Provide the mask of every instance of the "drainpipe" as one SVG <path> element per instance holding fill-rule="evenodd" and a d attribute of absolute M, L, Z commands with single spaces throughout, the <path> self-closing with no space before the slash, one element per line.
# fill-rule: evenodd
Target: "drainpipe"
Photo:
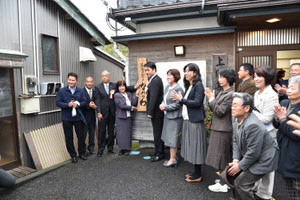
<path fill-rule="evenodd" d="M 21 5 L 20 0 L 18 0 L 18 17 L 19 33 L 19 48 L 20 52 L 24 52 L 22 50 L 22 28 L 21 13 Z M 20 77 L 21 83 L 21 93 L 23 94 L 25 89 L 23 79 L 24 74 L 24 70 L 22 67 L 21 72 L 21 79 Z"/>
<path fill-rule="evenodd" d="M 58 41 L 59 53 L 58 51 L 59 55 L 59 59 L 58 57 L 59 61 L 60 72 L 59 79 L 61 84 L 63 80 L 62 81 L 62 76 L 63 72 L 62 71 L 61 58 L 61 54 L 60 39 L 61 39 L 60 36 L 60 22 L 59 24 L 60 20 L 59 15 L 59 11 L 57 11 L 57 31 Z"/>
<path fill-rule="evenodd" d="M 40 94 L 40 81 L 39 66 L 39 54 L 38 47 L 39 43 L 37 42 L 39 41 L 37 29 L 37 16 L 36 3 L 37 1 L 36 0 L 34 1 L 35 13 L 35 29 L 36 45 L 36 68 L 37 84 L 37 93 Z"/>
<path fill-rule="evenodd" d="M 36 64 L 37 66 L 36 59 L 36 45 L 35 26 L 36 25 L 35 22 L 35 16 L 34 18 L 35 13 L 34 4 L 34 0 L 31 0 L 31 14 L 32 28 L 32 32 L 33 48 L 33 59 L 34 75 L 35 77 L 37 73 L 36 70 Z"/>
<path fill-rule="evenodd" d="M 205 4 L 205 0 L 202 0 L 202 4 L 200 12 L 200 14 L 202 14 L 204 10 Z"/>
<path fill-rule="evenodd" d="M 128 60 L 127 58 L 119 49 L 116 42 L 113 42 L 114 47 L 114 51 L 118 54 L 125 63 L 125 69 L 124 67 L 125 73 L 125 80 L 128 85 L 129 83 L 129 79 L 130 81 L 129 77 L 128 64 Z"/>
<path fill-rule="evenodd" d="M 128 82 L 130 81 L 129 74 L 128 68 L 129 70 L 128 64 L 128 60 L 126 56 L 120 51 L 116 42 L 113 42 L 114 47 L 114 51 L 118 54 L 125 63 L 125 69 L 124 67 L 125 73 L 125 80 L 127 84 L 131 84 Z M 116 36 L 118 35 L 117 32 L 118 28 L 117 30 L 117 21 L 115 21 L 115 26 Z"/>

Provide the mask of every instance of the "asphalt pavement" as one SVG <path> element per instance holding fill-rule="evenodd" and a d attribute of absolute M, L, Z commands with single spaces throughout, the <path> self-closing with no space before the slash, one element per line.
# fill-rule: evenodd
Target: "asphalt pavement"
<path fill-rule="evenodd" d="M 120 200 L 161 199 L 218 200 L 229 199 L 231 192 L 223 193 L 216 193 L 208 191 L 208 185 L 212 185 L 217 177 L 214 169 L 208 166 L 203 166 L 202 170 L 203 178 L 202 182 L 196 183 L 187 183 L 184 179 L 185 174 L 193 171 L 193 165 L 180 159 L 179 167 L 175 168 L 167 168 L 163 167 L 163 161 L 153 163 L 148 160 L 144 160 L 143 157 L 148 155 L 154 149 L 142 149 L 140 155 L 118 156 L 118 154 L 112 154 L 105 151 L 103 156 L 99 158 L 95 155 L 89 156 L 87 161 L 79 160 L 77 164 L 70 163 L 47 173 L 19 184 L 10 189 L 0 190 L 0 200 L 19 200 L 74 199 L 72 200 L 91 199 Z M 286 195 L 282 179 L 280 175 L 276 174 L 274 193 L 275 200 L 283 200 Z M 167 156 L 170 151 L 166 150 Z"/>

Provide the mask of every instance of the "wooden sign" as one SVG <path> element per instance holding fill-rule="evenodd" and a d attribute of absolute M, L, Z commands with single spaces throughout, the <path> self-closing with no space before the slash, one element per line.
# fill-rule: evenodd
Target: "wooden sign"
<path fill-rule="evenodd" d="M 144 69 L 144 65 L 147 63 L 147 59 L 145 58 L 137 58 L 137 66 L 139 78 L 139 82 L 141 83 L 141 87 L 138 89 L 140 90 L 138 102 L 138 111 L 146 111 L 147 96 L 146 91 L 146 86 L 148 82 L 148 78 L 145 73 Z"/>

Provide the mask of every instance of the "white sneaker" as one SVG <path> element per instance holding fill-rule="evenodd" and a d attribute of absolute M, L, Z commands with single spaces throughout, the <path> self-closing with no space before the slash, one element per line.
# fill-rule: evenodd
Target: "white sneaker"
<path fill-rule="evenodd" d="M 216 183 L 216 184 L 208 186 L 208 189 L 213 192 L 228 192 L 228 189 L 226 184 L 222 185 L 220 183 Z"/>
<path fill-rule="evenodd" d="M 216 179 L 215 182 L 216 183 L 220 183 L 220 179 Z M 228 190 L 231 188 L 226 184 L 223 185 L 226 185 Z"/>

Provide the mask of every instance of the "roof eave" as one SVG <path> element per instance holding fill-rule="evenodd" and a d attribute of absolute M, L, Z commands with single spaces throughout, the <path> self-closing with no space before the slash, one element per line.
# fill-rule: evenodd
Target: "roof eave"
<path fill-rule="evenodd" d="M 212 28 L 196 29 L 178 30 L 174 31 L 158 32 L 147 33 L 131 35 L 124 36 L 112 37 L 112 39 L 116 42 L 126 45 L 130 41 L 142 40 L 155 39 L 165 38 L 178 37 L 190 36 L 203 35 L 219 34 L 234 33 L 235 31 L 235 27 L 233 26 L 229 26 L 231 27 L 216 27 Z"/>
<path fill-rule="evenodd" d="M 68 0 L 52 0 L 55 2 L 67 13 L 85 30 L 89 33 L 91 37 L 95 39 L 98 43 L 102 45 L 111 44 L 111 43 L 97 27 L 80 11 L 73 3 Z"/>

